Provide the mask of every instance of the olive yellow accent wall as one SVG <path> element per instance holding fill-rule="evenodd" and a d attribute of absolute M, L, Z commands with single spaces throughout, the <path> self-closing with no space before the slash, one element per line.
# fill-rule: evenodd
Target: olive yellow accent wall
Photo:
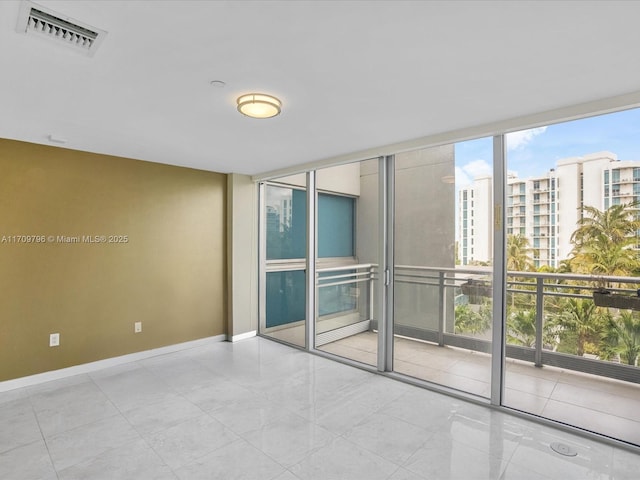
<path fill-rule="evenodd" d="M 226 333 L 226 175 L 134 160 L 0 139 L 0 381 L 6 380 L 187 341 Z M 60 346 L 49 347 L 50 333 L 60 333 Z M 142 322 L 142 333 L 134 333 L 134 322 Z"/>

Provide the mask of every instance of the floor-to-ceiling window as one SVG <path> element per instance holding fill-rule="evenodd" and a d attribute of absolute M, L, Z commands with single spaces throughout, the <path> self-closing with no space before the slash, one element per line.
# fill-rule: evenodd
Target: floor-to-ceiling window
<path fill-rule="evenodd" d="M 640 265 L 640 146 L 640 109 L 407 152 L 313 172 L 313 210 L 308 208 L 305 176 L 264 185 L 265 305 L 261 333 L 366 364 L 375 369 L 425 381 L 499 405 L 640 446 L 640 301 L 638 296 Z M 314 232 L 313 279 L 307 278 L 308 230 Z M 291 202 L 291 218 L 285 221 L 283 200 Z M 305 340 L 306 325 L 312 325 L 314 336 Z M 311 294 L 314 312 L 310 313 L 305 299 Z M 294 241 L 285 231 L 300 232 Z"/>
<path fill-rule="evenodd" d="M 508 199 L 514 205 L 508 209 L 507 248 L 507 299 L 506 328 L 507 360 L 503 405 L 640 445 L 640 317 L 638 235 L 640 231 L 640 211 L 636 169 L 640 167 L 640 110 L 636 109 L 515 132 L 507 135 Z"/>

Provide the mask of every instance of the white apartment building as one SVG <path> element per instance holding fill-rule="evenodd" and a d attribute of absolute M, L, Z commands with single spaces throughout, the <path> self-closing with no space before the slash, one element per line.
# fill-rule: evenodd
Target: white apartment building
<path fill-rule="evenodd" d="M 493 203 L 493 182 L 491 176 L 486 175 L 475 178 L 472 185 L 459 191 L 459 212 L 458 216 L 459 234 L 458 253 L 459 259 L 463 265 L 479 262 L 488 262 L 492 259 L 493 239 L 492 233 Z"/>
<path fill-rule="evenodd" d="M 619 161 L 614 153 L 605 151 L 559 160 L 554 168 L 539 177 L 521 179 L 511 175 L 507 183 L 507 204 L 506 209 L 507 235 L 522 235 L 528 238 L 530 246 L 533 250 L 533 261 L 537 267 L 545 265 L 557 267 L 560 261 L 569 258 L 572 249 L 571 238 L 581 214 L 583 204 L 603 210 L 613 205 L 640 200 L 640 161 Z M 459 191 L 459 259 L 462 265 L 491 261 L 493 232 L 492 177 L 485 176 L 474 179 L 472 184 Z"/>

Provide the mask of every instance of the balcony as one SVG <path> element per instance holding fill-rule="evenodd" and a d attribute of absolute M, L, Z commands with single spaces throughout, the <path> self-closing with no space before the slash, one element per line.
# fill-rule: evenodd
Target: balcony
<path fill-rule="evenodd" d="M 526 303 L 531 322 L 530 329 L 518 332 L 507 330 L 504 406 L 586 429 L 640 446 L 640 368 L 623 363 L 621 355 L 605 360 L 588 353 L 570 353 L 560 339 L 563 333 L 554 326 L 554 317 L 562 313 L 556 310 L 563 300 L 573 299 L 586 307 L 593 308 L 592 293 L 598 283 L 616 284 L 615 293 L 634 293 L 640 282 L 640 278 L 620 277 L 600 277 L 530 272 L 509 272 L 507 276 L 507 302 L 510 315 L 521 310 Z M 440 315 L 423 319 L 418 326 L 405 324 L 402 318 L 397 318 L 394 330 L 394 371 L 420 379 L 486 398 L 490 393 L 491 332 L 461 333 L 454 305 L 465 301 L 488 305 L 487 290 L 477 292 L 477 297 L 462 295 L 460 286 L 471 278 L 490 278 L 490 269 L 433 268 L 407 265 L 395 267 L 395 287 L 407 286 L 422 292 L 423 298 L 434 298 Z M 321 350 L 371 365 L 377 363 L 377 323 L 369 314 L 361 315 L 370 320 L 357 331 L 340 335 L 338 328 L 331 330 L 331 338 L 326 337 L 326 328 L 320 328 L 323 338 Z M 359 265 L 352 279 L 368 292 L 365 305 L 359 306 L 370 312 L 374 311 L 374 284 L 377 280 L 376 265 Z M 362 271 L 370 271 L 368 285 L 364 288 Z M 348 282 L 343 268 L 335 281 Z M 612 315 L 621 313 L 616 309 L 608 309 Z M 330 277 L 325 276 L 323 282 L 330 282 Z"/>

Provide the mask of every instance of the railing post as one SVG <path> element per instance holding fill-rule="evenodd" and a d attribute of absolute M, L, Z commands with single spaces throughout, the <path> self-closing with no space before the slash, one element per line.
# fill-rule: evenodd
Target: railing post
<path fill-rule="evenodd" d="M 543 332 L 544 304 L 544 278 L 538 277 L 536 280 L 536 307 L 535 330 L 535 354 L 534 359 L 536 367 L 542 367 L 542 354 Z"/>
<path fill-rule="evenodd" d="M 446 321 L 445 314 L 445 272 L 441 271 L 439 273 L 439 280 L 438 284 L 439 288 L 438 295 L 439 302 L 439 306 L 438 313 L 439 311 L 438 334 L 438 345 L 442 347 L 444 344 L 444 333 Z"/>

